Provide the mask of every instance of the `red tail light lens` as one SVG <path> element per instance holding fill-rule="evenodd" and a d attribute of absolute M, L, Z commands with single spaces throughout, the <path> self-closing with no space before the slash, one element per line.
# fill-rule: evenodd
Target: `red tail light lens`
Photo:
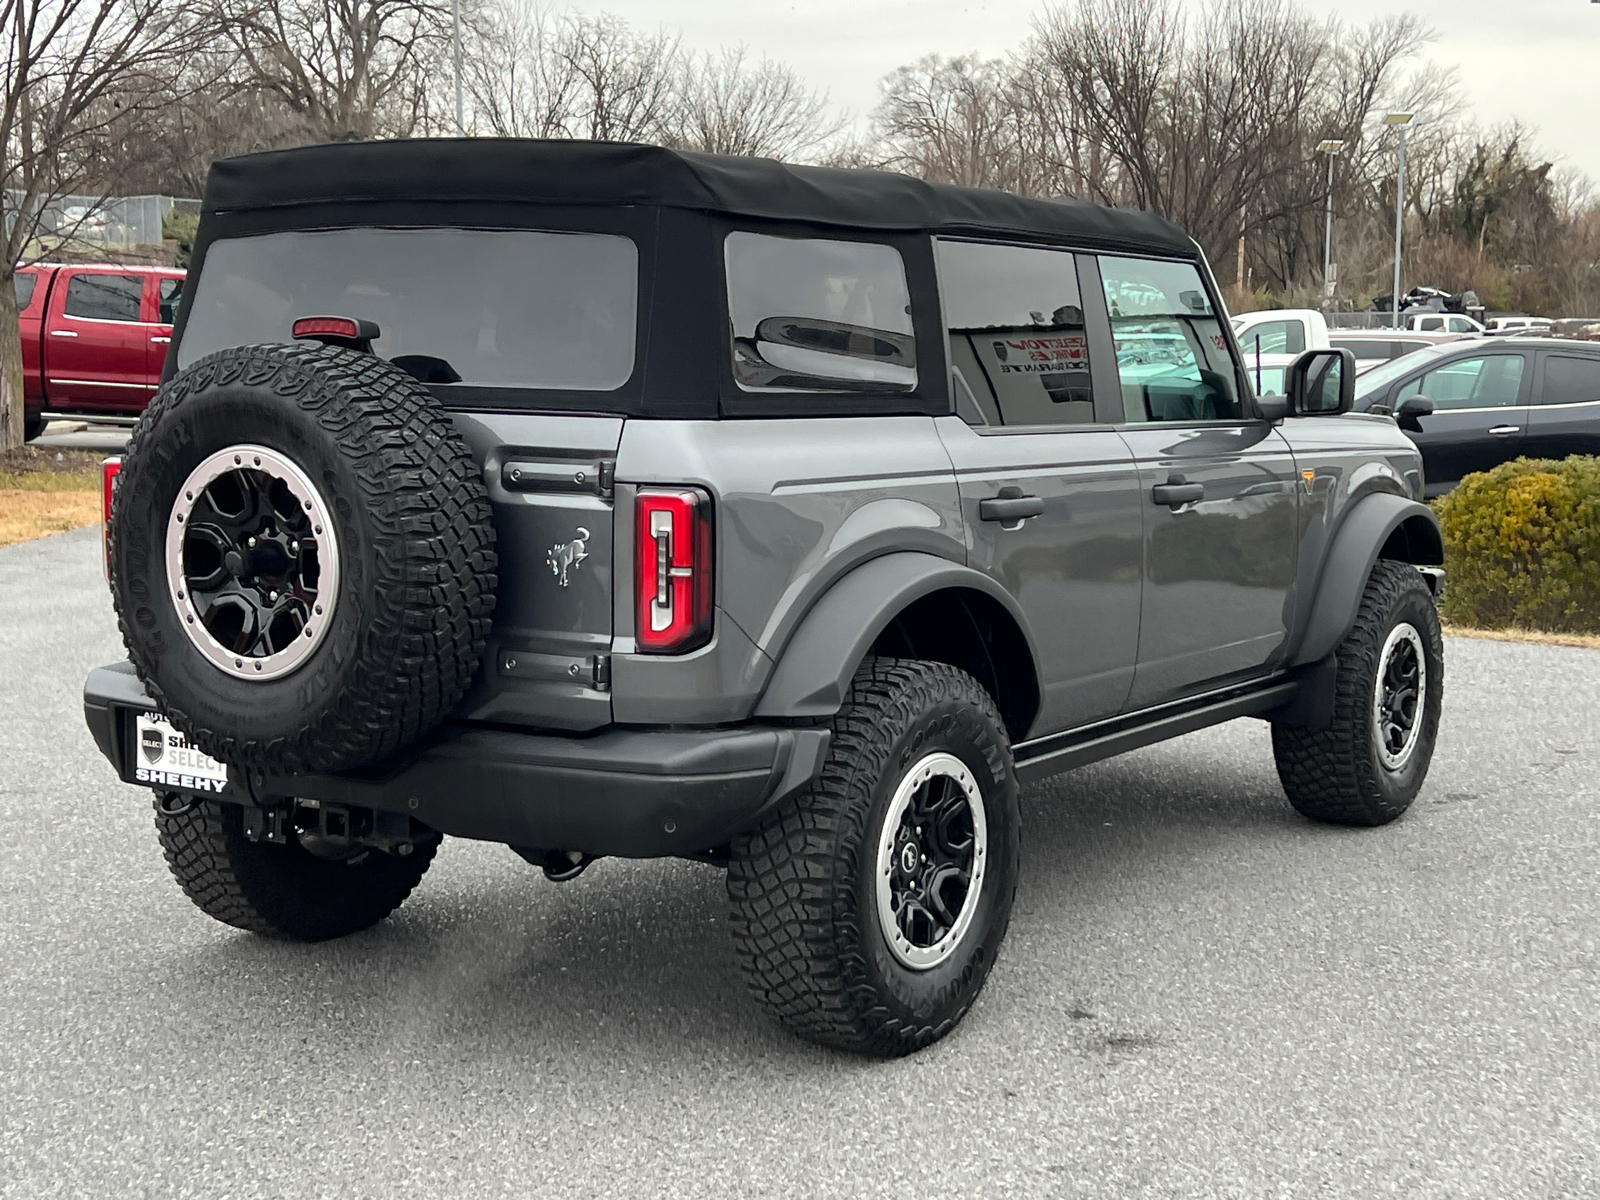
<path fill-rule="evenodd" d="M 101 466 L 102 486 L 102 557 L 104 571 L 108 584 L 111 578 L 109 536 L 112 511 L 114 482 L 121 471 L 122 460 L 119 455 L 104 459 Z"/>
<path fill-rule="evenodd" d="M 710 497 L 696 489 L 640 489 L 636 504 L 636 642 L 641 653 L 684 653 L 707 643 L 712 631 L 713 581 L 713 553 Z"/>

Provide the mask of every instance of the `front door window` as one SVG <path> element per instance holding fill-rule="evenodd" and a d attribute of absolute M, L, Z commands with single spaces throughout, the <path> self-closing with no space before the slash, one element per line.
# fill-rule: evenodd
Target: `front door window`
<path fill-rule="evenodd" d="M 1433 402 L 1436 411 L 1454 409 L 1508 407 L 1516 404 L 1525 367 L 1525 356 L 1517 354 L 1503 354 L 1459 359 L 1445 364 L 1402 386 L 1396 396 L 1395 405 L 1415 394 L 1425 396 Z"/>
<path fill-rule="evenodd" d="M 1238 383 L 1221 324 L 1196 267 L 1191 264 L 1105 256 L 1099 260 L 1114 342 L 1126 421 L 1132 423 L 1239 420 L 1241 412 Z"/>

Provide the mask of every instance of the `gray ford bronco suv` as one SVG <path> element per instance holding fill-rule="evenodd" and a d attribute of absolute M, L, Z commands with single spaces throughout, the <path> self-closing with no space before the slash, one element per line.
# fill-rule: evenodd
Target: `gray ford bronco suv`
<path fill-rule="evenodd" d="M 1290 369 L 1284 396 L 1257 396 L 1201 252 L 1181 230 L 1150 214 L 925 183 L 897 175 L 583 142 L 447 140 L 312 147 L 216 163 L 163 384 L 131 438 L 108 522 L 108 568 L 129 661 L 95 670 L 86 684 L 86 720 L 121 779 L 153 789 L 158 836 L 181 887 L 212 918 L 264 935 L 317 941 L 372 926 L 405 900 L 447 835 L 501 842 L 560 881 L 601 856 L 679 856 L 725 867 L 737 951 L 751 991 L 787 1028 L 821 1043 L 885 1056 L 915 1051 L 955 1027 L 974 1001 L 1005 937 L 1019 866 L 1018 784 L 1235 717 L 1267 719 L 1287 799 L 1312 819 L 1375 826 L 1400 816 L 1424 782 L 1440 715 L 1443 652 L 1434 599 L 1442 547 L 1415 449 L 1389 417 L 1349 413 L 1355 372 L 1348 351 L 1308 352 Z"/>

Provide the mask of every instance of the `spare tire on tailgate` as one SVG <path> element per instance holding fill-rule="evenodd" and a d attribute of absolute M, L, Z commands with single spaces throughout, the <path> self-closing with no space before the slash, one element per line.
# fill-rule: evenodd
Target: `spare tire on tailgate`
<path fill-rule="evenodd" d="M 159 390 L 133 434 L 116 489 L 110 543 L 113 590 L 119 625 L 138 676 L 175 725 L 206 753 L 233 764 L 277 773 L 337 770 L 380 760 L 430 731 L 463 696 L 479 665 L 494 605 L 496 557 L 487 491 L 466 445 L 432 395 L 409 374 L 373 355 L 337 346 L 253 345 L 217 352 L 190 366 Z"/>

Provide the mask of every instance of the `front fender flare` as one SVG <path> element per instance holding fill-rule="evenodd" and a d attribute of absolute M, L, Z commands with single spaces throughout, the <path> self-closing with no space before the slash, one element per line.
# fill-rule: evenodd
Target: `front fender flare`
<path fill-rule="evenodd" d="M 1357 502 L 1338 529 L 1323 564 L 1312 609 L 1296 652 L 1290 657 L 1290 666 L 1316 662 L 1333 652 L 1354 625 L 1362 595 L 1376 561 L 1396 530 L 1405 525 L 1403 558 L 1418 565 L 1436 565 L 1442 561 L 1442 537 L 1436 515 L 1427 505 L 1390 493 L 1374 493 Z"/>
<path fill-rule="evenodd" d="M 757 718 L 810 719 L 830 717 L 842 706 L 855 671 L 879 635 L 907 605 L 935 592 L 956 587 L 981 592 L 1001 604 L 1017 624 L 1031 649 L 1034 644 L 1028 625 L 1014 599 L 993 579 L 967 566 L 924 553 L 899 552 L 873 559 L 850 571 L 819 598 L 799 624 L 778 659 L 778 665 L 754 712 Z"/>

